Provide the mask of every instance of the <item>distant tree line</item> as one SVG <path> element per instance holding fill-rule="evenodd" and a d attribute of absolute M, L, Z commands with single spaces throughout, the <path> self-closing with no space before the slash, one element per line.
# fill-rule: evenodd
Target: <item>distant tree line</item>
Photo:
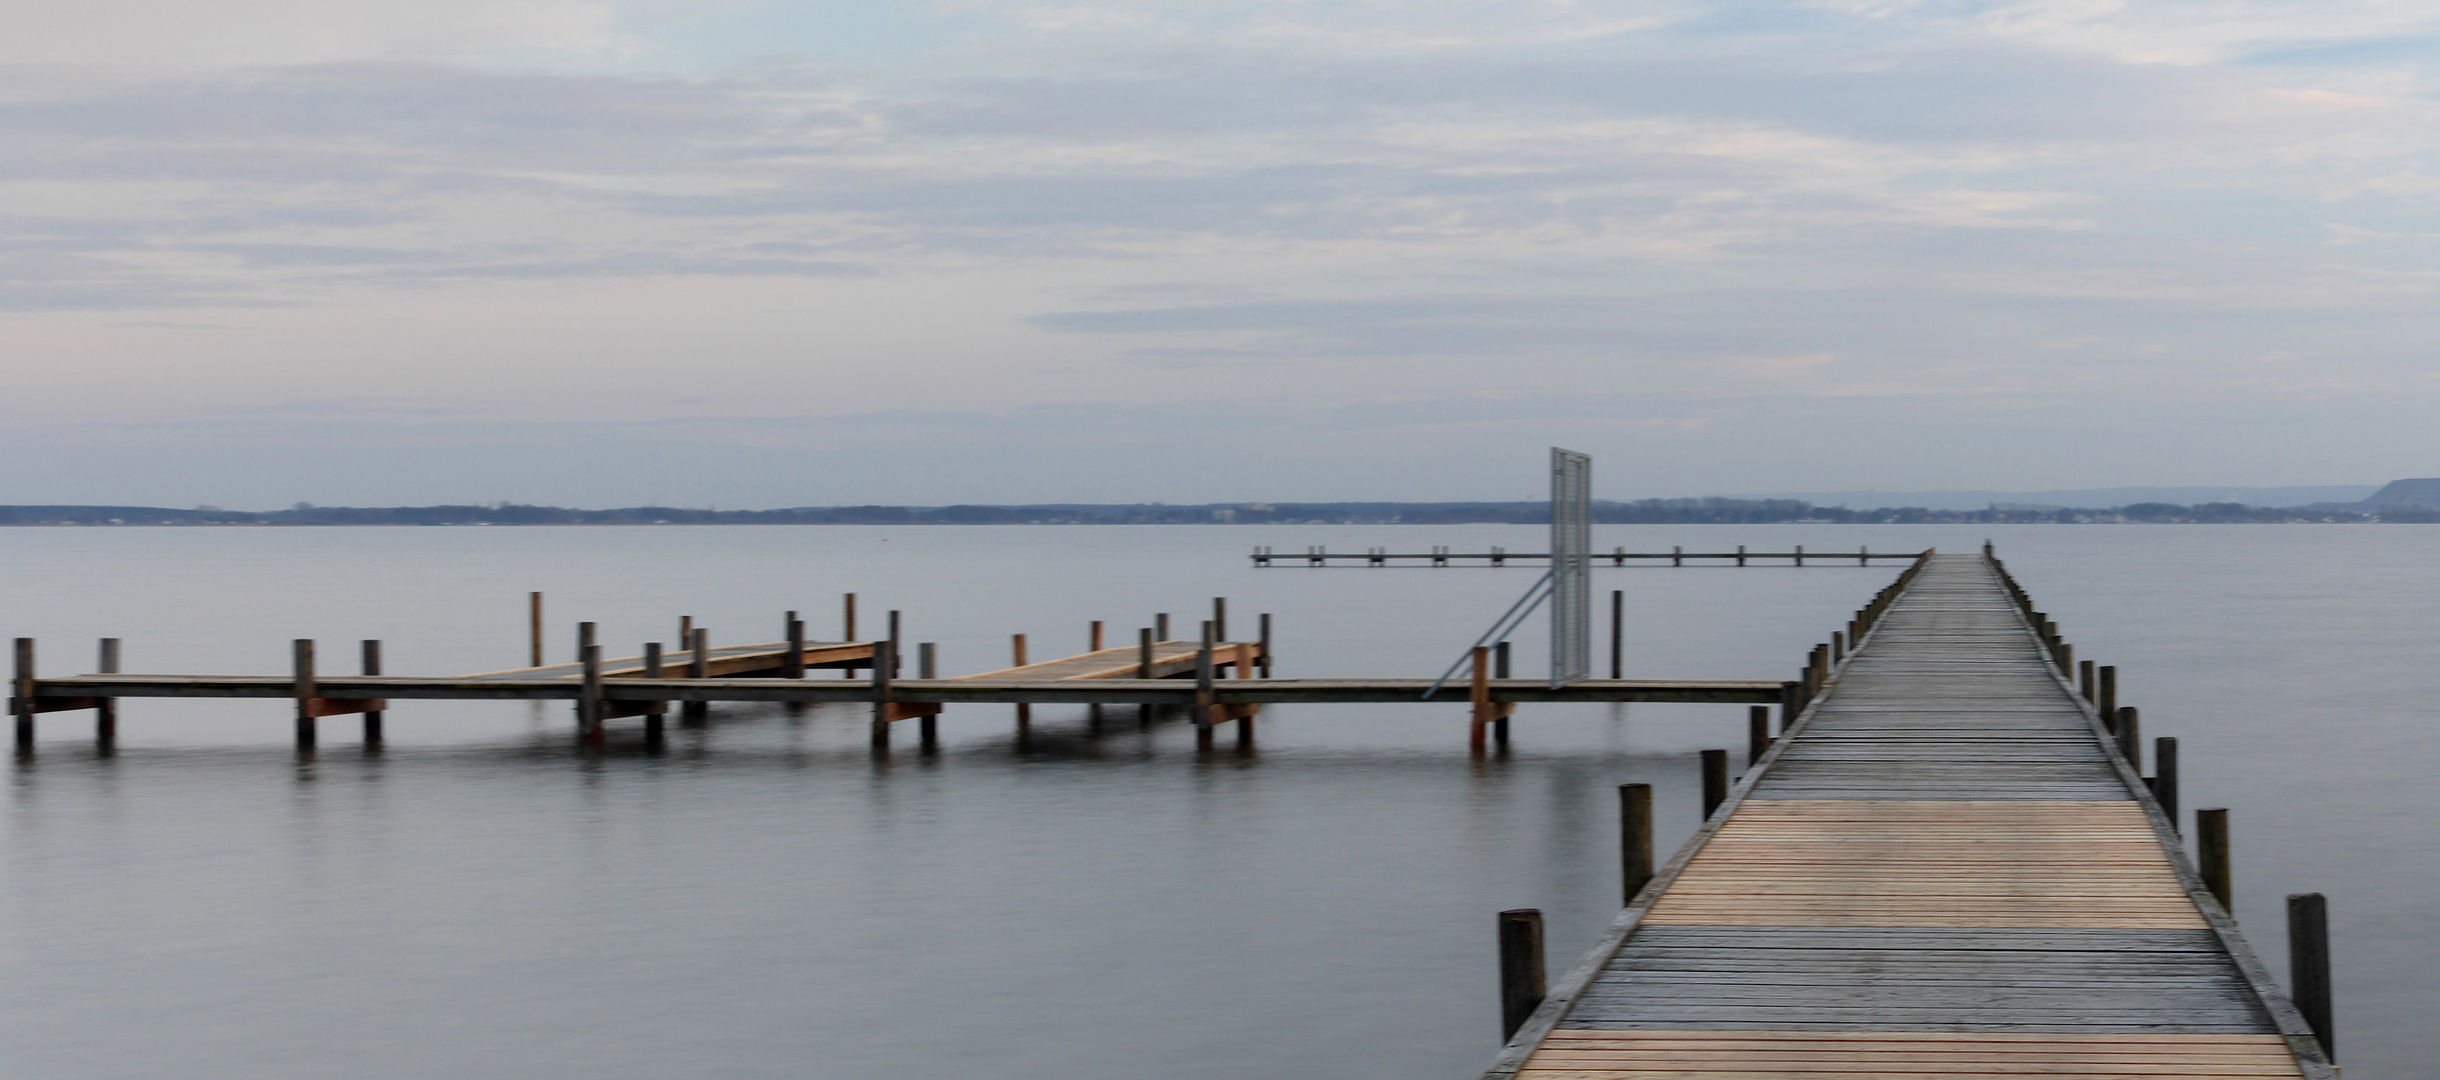
<path fill-rule="evenodd" d="M 278 511 L 235 511 L 206 506 L 188 509 L 112 506 L 0 506 L 0 525 L 642 525 L 646 524 L 887 525 L 964 524 L 1382 524 L 1547 523 L 1551 514 L 1545 502 L 1402 503 L 1350 502 L 1261 504 L 1089 504 L 807 507 L 761 510 L 725 510 L 652 506 L 590 510 L 510 503 L 408 507 L 323 507 L 302 503 Z M 1777 499 L 1683 498 L 1593 503 L 1594 521 L 1613 524 L 1906 523 L 2120 523 L 2410 522 L 2440 524 L 2440 508 L 2391 505 L 2367 512 L 2332 508 L 2259 508 L 2236 503 L 2177 504 L 2143 503 L 2104 509 L 2001 508 L 1961 511 L 1907 507 L 1858 510 Z"/>

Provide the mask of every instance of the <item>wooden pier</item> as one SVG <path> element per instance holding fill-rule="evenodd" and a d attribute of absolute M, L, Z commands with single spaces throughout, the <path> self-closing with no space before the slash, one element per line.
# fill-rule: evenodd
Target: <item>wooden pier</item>
<path fill-rule="evenodd" d="M 1255 546 L 1250 557 L 1256 568 L 1295 565 L 1314 567 L 1359 563 L 1372 567 L 1421 564 L 1432 568 L 1474 564 L 1496 568 L 1514 561 L 1523 564 L 1548 563 L 1548 552 L 1510 552 L 1496 545 L 1485 552 L 1457 552 L 1446 546 L 1435 546 L 1424 552 L 1392 552 L 1386 547 L 1371 547 L 1360 553 L 1330 552 L 1323 546 L 1310 546 L 1302 553 L 1281 554 L 1271 546 Z M 1917 560 L 1924 552 L 1872 552 L 1865 545 L 1852 552 L 1817 550 L 1809 554 L 1801 544 L 1785 552 L 1751 551 L 1739 544 L 1732 552 L 1687 552 L 1681 545 L 1668 552 L 1627 552 L 1622 546 L 1609 553 L 1594 552 L 1589 556 L 1596 566 L 1606 560 L 1611 567 L 1624 567 L 1630 561 L 1668 560 L 1672 566 L 1685 566 L 1690 559 L 1698 563 L 1729 563 L 1743 568 L 1751 561 L 1783 562 L 1800 567 L 1808 563 L 1839 564 L 1852 560 L 1856 566 L 1866 566 L 1875 560 Z"/>
<path fill-rule="evenodd" d="M 1526 1016 L 1486 1080 L 1784 1080 L 1839 1077 L 2335 1077 L 2322 1043 L 2254 957 L 2225 908 L 2225 851 L 2208 845 L 2203 874 L 2185 856 L 2173 816 L 2143 777 L 2132 709 L 2120 712 L 1988 554 L 1928 558 L 1903 589 L 1848 630 L 1862 640 L 1828 668 L 1820 692 L 1722 800 L 1687 846 L 1654 876 L 1635 867 L 1636 795 L 1627 798 L 1630 901 L 1610 934 Z"/>

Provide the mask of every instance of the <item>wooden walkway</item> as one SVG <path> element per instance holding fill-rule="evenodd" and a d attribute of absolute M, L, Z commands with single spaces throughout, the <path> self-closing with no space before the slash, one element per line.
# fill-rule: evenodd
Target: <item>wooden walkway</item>
<path fill-rule="evenodd" d="M 1486 1076 L 1492 1080 L 1820 1080 L 1831 1077 L 2335 1077 L 2319 1047 L 2185 859 L 2173 828 L 2090 708 L 2064 679 L 1983 556 L 1933 556 L 1805 711 L 1677 857 L 1634 899 L 1604 942 L 1560 982 Z"/>

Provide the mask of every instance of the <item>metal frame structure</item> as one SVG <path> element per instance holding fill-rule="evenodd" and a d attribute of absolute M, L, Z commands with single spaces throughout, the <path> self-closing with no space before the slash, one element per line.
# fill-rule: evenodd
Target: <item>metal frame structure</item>
<path fill-rule="evenodd" d="M 1555 447 L 1551 448 L 1551 585 L 1550 686 L 1554 689 L 1591 676 L 1591 456 Z"/>

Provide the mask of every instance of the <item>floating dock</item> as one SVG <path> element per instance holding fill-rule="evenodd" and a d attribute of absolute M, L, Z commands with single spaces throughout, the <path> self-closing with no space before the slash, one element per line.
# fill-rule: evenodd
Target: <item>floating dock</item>
<path fill-rule="evenodd" d="M 1637 890 L 1609 935 L 1530 1012 L 1485 1080 L 1782 1080 L 1841 1077 L 2336 1077 L 2311 1024 L 2278 990 L 2226 912 L 2227 861 L 2206 836 L 2204 870 L 2188 862 L 2177 830 L 2173 762 L 2148 784 L 2132 713 L 2102 699 L 2056 635 L 1988 554 L 1933 557 L 1870 619 L 1858 647 L 1838 660 L 1809 706 L 1725 796 L 1687 847 Z"/>

